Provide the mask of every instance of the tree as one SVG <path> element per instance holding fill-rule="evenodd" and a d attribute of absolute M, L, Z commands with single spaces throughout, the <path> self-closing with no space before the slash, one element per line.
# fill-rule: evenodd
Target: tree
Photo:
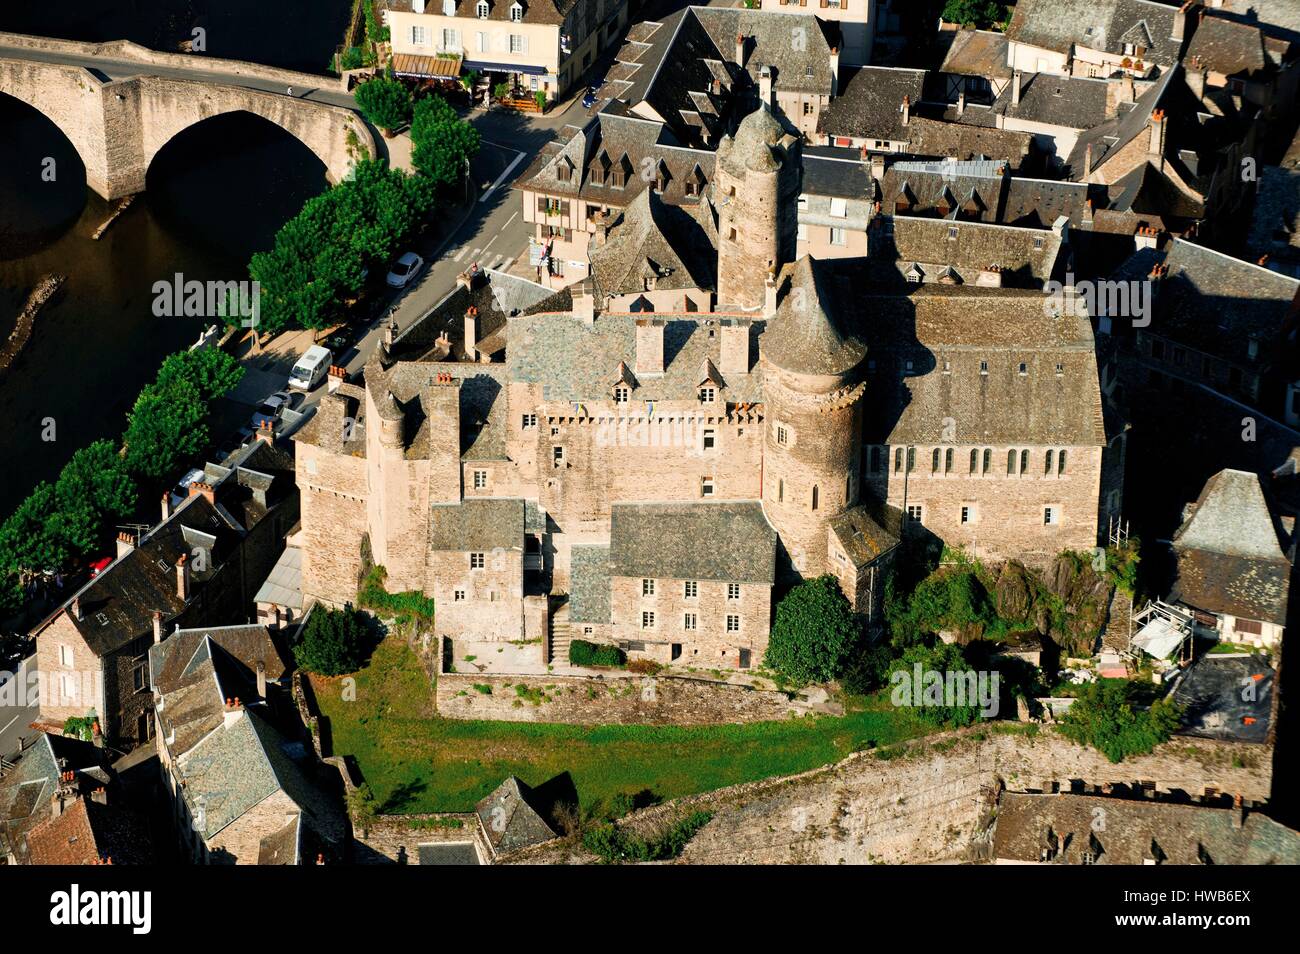
<path fill-rule="evenodd" d="M 347 792 L 346 801 L 349 812 L 354 822 L 362 831 L 362 837 L 368 837 L 370 828 L 377 816 L 378 810 L 377 802 L 372 790 L 368 783 L 364 783 L 358 787 L 352 789 Z"/>
<path fill-rule="evenodd" d="M 940 641 L 933 646 L 916 645 L 909 648 L 890 667 L 891 700 L 895 705 L 911 708 L 920 719 L 935 725 L 963 726 L 972 724 L 979 716 L 981 709 L 975 682 L 964 675 L 975 672 L 967 662 L 960 647 Z M 962 696 L 960 700 L 947 687 L 961 685 Z M 990 704 L 996 705 L 999 700 L 993 699 Z"/>
<path fill-rule="evenodd" d="M 476 154 L 480 146 L 480 136 L 476 129 L 458 116 L 454 108 L 445 100 L 438 96 L 427 96 L 416 103 L 411 128 L 411 136 L 413 145 L 412 164 L 441 188 L 458 185 L 466 173 L 470 159 Z"/>
<path fill-rule="evenodd" d="M 997 0 L 947 0 L 942 12 L 942 19 L 947 22 L 960 24 L 964 26 L 985 27 L 1006 22 L 1008 18 L 1007 6 Z"/>
<path fill-rule="evenodd" d="M 122 456 L 109 440 L 99 440 L 77 451 L 61 471 L 55 486 L 56 496 L 61 506 L 67 506 L 76 501 L 83 501 L 101 520 L 125 517 L 133 511 L 137 497 L 137 488 L 128 471 Z"/>
<path fill-rule="evenodd" d="M 156 381 L 158 388 L 166 389 L 178 381 L 186 381 L 195 387 L 203 401 L 209 403 L 231 391 L 243 377 L 244 371 L 235 358 L 217 348 L 201 348 L 195 350 L 175 353 L 166 358 L 160 368 Z"/>
<path fill-rule="evenodd" d="M 357 671 L 364 664 L 368 648 L 369 632 L 363 614 L 354 609 L 330 610 L 319 607 L 311 614 L 300 641 L 294 648 L 294 655 L 298 665 L 310 672 L 326 676 L 336 676 Z"/>
<path fill-rule="evenodd" d="M 183 460 L 195 454 L 208 443 L 208 427 L 205 419 L 207 408 L 197 387 L 187 380 L 175 380 L 165 390 L 154 384 L 143 389 L 128 417 L 128 424 L 124 437 L 126 448 L 126 464 L 131 473 L 149 480 L 160 480 L 169 476 Z"/>
<path fill-rule="evenodd" d="M 65 567 L 70 561 L 72 555 L 60 530 L 50 518 L 57 510 L 55 487 L 47 482 L 40 482 L 0 528 L 0 568 L 9 573 L 30 572 Z"/>
<path fill-rule="evenodd" d="M 1113 764 L 1122 761 L 1126 756 L 1149 753 L 1159 744 L 1168 740 L 1179 725 L 1183 709 L 1167 699 L 1155 700 L 1146 710 L 1135 708 L 1137 687 L 1134 683 L 1121 680 L 1102 679 L 1084 687 L 1070 707 L 1061 725 L 1062 734 L 1080 744 L 1090 745 L 1102 752 Z"/>
<path fill-rule="evenodd" d="M 411 96 L 404 84 L 397 80 L 386 77 L 377 77 L 357 87 L 355 98 L 362 115 L 389 136 L 411 120 L 412 112 Z"/>
<path fill-rule="evenodd" d="M 779 603 L 764 662 L 767 666 L 790 679 L 800 683 L 828 681 L 838 675 L 847 656 L 859 636 L 858 621 L 833 576 L 824 575 L 795 586 Z"/>

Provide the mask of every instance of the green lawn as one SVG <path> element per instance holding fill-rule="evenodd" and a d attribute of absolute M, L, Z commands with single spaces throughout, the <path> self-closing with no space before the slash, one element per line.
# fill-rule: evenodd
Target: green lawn
<path fill-rule="evenodd" d="M 843 718 L 807 718 L 782 722 L 694 727 L 624 726 L 589 727 L 554 724 L 446 720 L 434 716 L 430 688 L 416 657 L 400 639 L 385 640 L 368 667 L 355 675 L 355 701 L 343 701 L 343 678 L 312 677 L 319 706 L 330 721 L 334 754 L 354 756 L 384 812 L 468 811 L 511 773 L 535 786 L 564 771 L 571 773 L 584 809 L 592 809 L 617 793 L 648 789 L 666 799 L 753 780 L 803 771 L 840 759 L 854 751 L 925 734 L 934 729 L 883 703 L 866 702 Z"/>

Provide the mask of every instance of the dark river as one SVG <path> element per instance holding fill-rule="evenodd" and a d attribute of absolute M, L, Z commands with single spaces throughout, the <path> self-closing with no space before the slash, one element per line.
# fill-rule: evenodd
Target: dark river
<path fill-rule="evenodd" d="M 53 479 L 74 450 L 100 437 L 119 438 L 136 394 L 152 377 L 163 357 L 196 341 L 204 321 L 153 316 L 153 284 L 181 272 L 185 280 L 245 280 L 249 255 L 270 245 L 276 229 L 326 186 L 325 169 L 307 148 L 275 125 L 245 113 L 215 117 L 182 133 L 158 154 L 148 174 L 147 188 L 97 242 L 90 236 L 115 208 L 88 190 L 77 153 L 53 124 L 32 109 L 0 93 L 0 340 L 7 338 L 30 291 L 46 273 L 66 274 L 68 283 L 38 317 L 31 339 L 9 371 L 0 377 L 0 521 L 40 480 Z M 2 4 L 0 29 L 92 40 L 123 36 L 163 49 L 196 11 L 218 6 L 224 12 L 208 14 L 210 53 L 319 70 L 342 35 L 348 0 L 224 0 L 207 3 L 172 0 L 81 0 L 58 7 Z M 334 9 L 338 26 L 326 31 L 313 18 Z M 42 440 L 43 421 L 53 418 L 56 440 Z M 55 182 L 42 181 L 47 159 L 54 159 Z M 234 18 L 242 7 L 248 18 Z"/>

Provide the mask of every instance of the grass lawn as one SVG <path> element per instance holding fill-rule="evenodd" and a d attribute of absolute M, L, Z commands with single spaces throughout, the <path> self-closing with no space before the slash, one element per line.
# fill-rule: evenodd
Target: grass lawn
<path fill-rule="evenodd" d="M 599 726 L 447 720 L 434 715 L 431 689 L 416 658 L 403 641 L 392 637 L 377 649 L 368 667 L 355 675 L 355 701 L 343 701 L 344 678 L 311 677 L 319 706 L 330 722 L 334 754 L 354 756 L 384 813 L 468 811 L 511 773 L 536 786 L 565 771 L 571 773 L 584 809 L 591 810 L 617 793 L 648 789 L 666 799 L 754 780 L 804 771 L 840 759 L 854 751 L 922 735 L 935 729 L 884 702 L 866 701 L 842 718 L 804 718 L 780 722 L 692 727 Z"/>

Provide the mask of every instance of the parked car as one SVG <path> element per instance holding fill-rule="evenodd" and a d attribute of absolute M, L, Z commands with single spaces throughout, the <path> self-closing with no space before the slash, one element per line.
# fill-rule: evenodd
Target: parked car
<path fill-rule="evenodd" d="M 90 573 L 92 577 L 96 576 L 114 562 L 112 557 L 104 557 L 91 562 L 88 566 Z"/>
<path fill-rule="evenodd" d="M 203 480 L 205 473 L 203 469 L 195 468 L 187 472 L 174 486 L 170 491 L 170 504 L 174 509 L 189 496 L 189 489 L 192 484 Z"/>
<path fill-rule="evenodd" d="M 278 423 L 284 411 L 291 408 L 296 400 L 296 396 L 288 390 L 281 390 L 266 398 L 254 413 L 251 420 L 254 431 L 265 424 L 269 424 L 274 428 Z"/>
<path fill-rule="evenodd" d="M 333 360 L 333 353 L 327 348 L 320 345 L 312 345 L 295 364 L 288 381 L 289 387 L 304 390 L 311 390 L 325 377 Z"/>
<path fill-rule="evenodd" d="M 387 284 L 394 288 L 404 288 L 418 273 L 424 264 L 424 260 L 418 255 L 412 252 L 407 252 L 400 256 L 387 275 Z"/>
<path fill-rule="evenodd" d="M 590 108 L 596 103 L 596 92 L 597 88 L 593 86 L 588 89 L 582 100 L 582 106 L 585 108 Z"/>

